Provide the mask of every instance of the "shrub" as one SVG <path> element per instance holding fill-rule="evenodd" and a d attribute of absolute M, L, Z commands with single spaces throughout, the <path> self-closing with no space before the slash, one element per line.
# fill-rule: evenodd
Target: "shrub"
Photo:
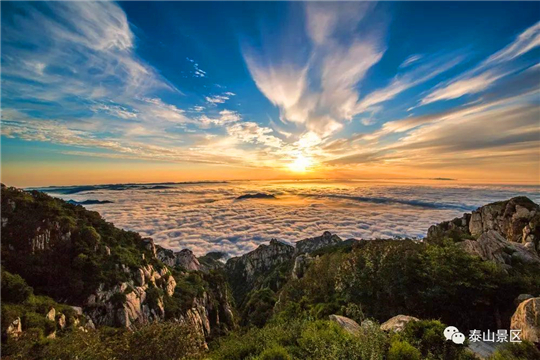
<path fill-rule="evenodd" d="M 33 289 L 29 286 L 27 284 L 21 276 L 2 270 L 1 275 L 1 282 L 2 302 L 17 303 L 22 303 L 28 299 L 32 295 Z"/>
<path fill-rule="evenodd" d="M 540 352 L 535 345 L 526 341 L 521 342 L 523 343 L 510 343 L 506 344 L 495 352 L 488 360 L 519 360 L 540 359 Z"/>
<path fill-rule="evenodd" d="M 269 348 L 265 350 L 260 354 L 259 359 L 262 360 L 291 360 L 291 358 L 286 349 L 280 346 L 275 345 L 275 346 Z"/>
<path fill-rule="evenodd" d="M 388 353 L 388 360 L 420 360 L 422 357 L 421 352 L 406 341 L 393 341 Z"/>

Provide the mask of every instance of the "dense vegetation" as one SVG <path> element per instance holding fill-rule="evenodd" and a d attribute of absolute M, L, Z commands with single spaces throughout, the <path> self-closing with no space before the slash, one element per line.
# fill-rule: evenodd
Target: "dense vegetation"
<path fill-rule="evenodd" d="M 120 264 L 133 268 L 150 263 L 158 264 L 145 247 L 139 234 L 119 229 L 102 219 L 97 212 L 89 211 L 79 205 L 70 204 L 37 191 L 28 192 L 2 186 L 2 217 L 7 219 L 8 226 L 2 231 L 2 265 L 7 271 L 22 276 L 37 293 L 47 295 L 53 298 L 73 303 L 80 303 L 101 284 L 113 285 L 126 280 L 126 273 L 118 270 Z M 47 241 L 55 242 L 37 255 L 34 248 L 38 240 Z M 36 238 L 35 229 L 40 229 L 41 240 Z M 36 239 L 36 243 L 32 244 L 28 239 Z"/>
<path fill-rule="evenodd" d="M 231 275 L 222 266 L 223 253 L 210 253 L 198 260 L 211 271 L 190 271 L 172 267 L 146 291 L 145 303 L 156 309 L 163 300 L 165 322 L 143 325 L 133 331 L 104 327 L 94 330 L 84 327 L 85 317 L 78 315 L 70 305 L 81 304 L 100 284 L 113 285 L 127 280 L 129 270 L 150 264 L 158 268 L 165 266 L 156 259 L 138 234 L 121 230 L 106 222 L 96 213 L 37 192 L 28 192 L 2 187 L 2 223 L 6 218 L 9 225 L 2 235 L 2 355 L 7 359 L 146 359 L 150 356 L 155 359 L 310 359 L 465 360 L 474 358 L 465 347 L 446 341 L 442 335 L 446 324 L 457 326 L 462 331 L 508 328 L 511 315 L 515 309 L 514 299 L 521 293 L 540 294 L 540 267 L 531 265 L 517 264 L 509 268 L 471 256 L 454 243 L 462 240 L 461 234 L 453 233 L 432 243 L 409 241 L 349 241 L 321 249 L 311 254 L 310 264 L 299 279 L 291 277 L 294 261 L 292 254 L 266 271 L 257 273 L 252 283 L 243 281 L 241 267 Z M 176 321 L 202 300 L 213 328 L 211 336 L 204 339 L 199 332 Z M 534 345 L 526 343 L 504 346 L 493 356 L 493 360 L 540 358 L 540 354 Z M 380 330 L 379 324 L 398 314 L 414 316 L 423 320 L 409 323 L 401 333 L 386 333 Z M 357 334 L 351 334 L 327 319 L 330 314 L 344 315 L 363 325 Z M 5 329 L 19 318 L 24 330 L 17 338 L 7 339 Z M 175 293 L 168 297 L 163 286 L 171 275 L 176 281 Z M 131 288 L 117 294 L 112 301 L 122 305 Z M 53 242 L 38 252 L 33 249 L 48 239 Z M 226 318 L 231 316 L 239 318 L 240 329 Z M 232 290 L 236 296 L 236 309 L 229 298 Z M 46 316 L 53 307 L 56 313 L 53 321 Z M 230 304 L 232 313 L 219 306 L 224 303 Z M 37 227 L 41 237 L 32 243 Z M 65 316 L 65 325 L 60 326 L 58 319 Z"/>
<path fill-rule="evenodd" d="M 310 267 L 303 278 L 289 281 L 282 291 L 277 310 L 287 313 L 305 312 L 316 318 L 324 318 L 331 314 L 341 314 L 358 320 L 367 317 L 383 322 L 395 315 L 404 314 L 426 319 L 437 319 L 463 329 L 485 329 L 508 328 L 510 318 L 515 308 L 513 301 L 521 293 L 540 293 L 540 268 L 531 265 L 514 267 L 508 270 L 493 262 L 487 262 L 468 254 L 449 241 L 441 245 L 418 243 L 410 241 L 371 241 L 357 243 L 349 253 L 341 252 L 331 253 L 321 257 Z"/>
<path fill-rule="evenodd" d="M 26 331 L 20 339 L 2 348 L 3 358 L 7 359 L 34 360 L 45 359 L 52 360 L 146 360 L 150 358 L 157 360 L 170 360 L 193 359 L 201 358 L 205 351 L 204 340 L 192 331 L 190 327 L 171 322 L 149 324 L 133 332 L 123 329 L 103 327 L 96 330 L 66 332 L 64 336 L 53 339 L 45 339 L 33 331 Z"/>

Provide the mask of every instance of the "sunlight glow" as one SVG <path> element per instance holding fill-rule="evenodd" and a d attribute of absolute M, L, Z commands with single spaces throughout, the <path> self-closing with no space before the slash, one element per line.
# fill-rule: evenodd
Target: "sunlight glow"
<path fill-rule="evenodd" d="M 293 162 L 289 164 L 289 169 L 294 172 L 301 173 L 306 172 L 308 168 L 312 165 L 312 160 L 309 158 L 301 154 L 299 154 Z"/>

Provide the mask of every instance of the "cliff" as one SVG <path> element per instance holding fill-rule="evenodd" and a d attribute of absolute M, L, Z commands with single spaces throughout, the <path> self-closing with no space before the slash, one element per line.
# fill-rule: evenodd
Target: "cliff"
<path fill-rule="evenodd" d="M 450 238 L 457 242 L 463 249 L 472 254 L 477 255 L 484 260 L 491 260 L 509 266 L 519 263 L 540 263 L 540 250 L 539 246 L 540 234 L 540 206 L 525 197 L 516 197 L 509 200 L 492 203 L 481 207 L 469 214 L 465 214 L 460 218 L 438 224 L 429 228 L 426 241 L 430 242 L 437 241 L 443 238 Z"/>
<path fill-rule="evenodd" d="M 97 326 L 110 326 L 134 329 L 146 324 L 168 320 L 187 324 L 194 327 L 207 338 L 235 327 L 230 294 L 224 278 L 200 272 L 201 266 L 191 251 L 185 250 L 176 253 L 154 245 L 152 239 L 142 238 L 136 233 L 121 230 L 103 220 L 98 213 L 87 210 L 81 206 L 71 204 L 36 191 L 28 192 L 2 186 L 1 198 L 2 208 L 2 241 L 1 248 L 3 269 L 21 276 L 36 294 L 49 296 L 57 302 L 78 307 L 87 319 Z"/>

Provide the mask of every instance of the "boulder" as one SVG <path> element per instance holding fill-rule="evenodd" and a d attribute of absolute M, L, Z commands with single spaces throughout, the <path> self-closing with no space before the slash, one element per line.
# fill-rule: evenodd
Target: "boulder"
<path fill-rule="evenodd" d="M 6 333 L 8 337 L 12 337 L 14 338 L 19 337 L 22 333 L 22 323 L 20 317 L 18 317 L 10 324 L 6 330 Z"/>
<path fill-rule="evenodd" d="M 481 235 L 477 240 L 466 240 L 458 243 L 459 246 L 469 253 L 478 256 L 484 260 L 488 260 L 504 264 L 511 265 L 517 262 L 532 264 L 540 264 L 540 257 L 537 252 L 531 251 L 525 246 L 522 244 L 509 242 L 495 230 L 489 230 Z"/>
<path fill-rule="evenodd" d="M 145 248 L 151 252 L 153 257 L 156 258 L 157 256 L 156 247 L 152 238 L 143 238 L 142 241 Z"/>
<path fill-rule="evenodd" d="M 78 316 L 82 316 L 83 314 L 83 309 L 80 307 L 75 306 L 71 306 L 71 307 L 75 312 Z"/>
<path fill-rule="evenodd" d="M 51 308 L 47 314 L 46 317 L 46 319 L 51 321 L 55 321 L 56 314 L 56 310 L 53 308 Z"/>
<path fill-rule="evenodd" d="M 524 301 L 519 305 L 511 319 L 511 329 L 518 329 L 522 330 L 521 335 L 521 340 L 525 340 L 536 343 L 540 343 L 540 296 L 535 298 L 531 298 Z"/>
<path fill-rule="evenodd" d="M 343 316 L 337 315 L 329 315 L 329 320 L 334 322 L 338 324 L 343 329 L 351 334 L 355 335 L 359 333 L 361 329 L 361 327 L 358 323 L 351 319 Z"/>
<path fill-rule="evenodd" d="M 415 317 L 404 315 L 398 315 L 391 318 L 382 324 L 381 324 L 380 328 L 381 330 L 386 331 L 401 332 L 409 322 L 414 321 L 419 321 L 419 319 Z"/>
<path fill-rule="evenodd" d="M 64 328 L 66 324 L 66 318 L 64 314 L 60 314 L 59 319 L 58 317 L 58 322 L 57 322 L 59 327 L 61 328 L 59 329 L 64 329 Z"/>
<path fill-rule="evenodd" d="M 521 294 L 514 300 L 514 304 L 517 306 L 518 306 L 524 301 L 529 299 L 534 298 L 534 296 L 530 294 Z"/>

